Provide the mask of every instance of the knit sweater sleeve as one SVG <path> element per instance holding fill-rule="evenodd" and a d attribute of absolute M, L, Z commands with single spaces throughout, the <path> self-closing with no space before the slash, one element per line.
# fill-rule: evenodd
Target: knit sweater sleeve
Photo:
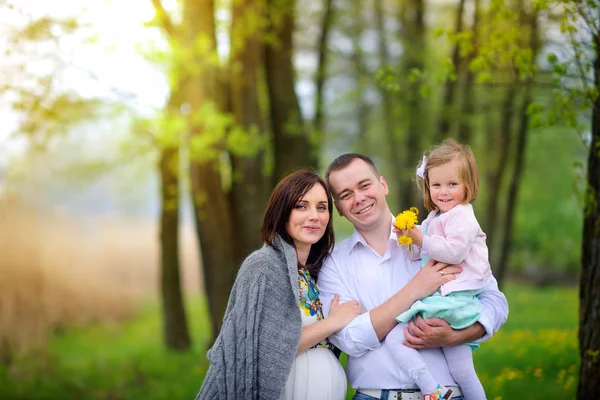
<path fill-rule="evenodd" d="M 439 234 L 427 234 L 427 243 L 424 243 L 423 247 L 428 253 L 431 258 L 449 264 L 460 264 L 468 255 L 473 245 L 479 231 L 479 225 L 471 209 L 463 206 L 456 206 L 445 223 L 443 235 Z"/>
<path fill-rule="evenodd" d="M 196 399 L 235 399 L 242 398 L 253 399 L 257 398 L 257 382 L 258 330 L 260 326 L 260 318 L 263 308 L 261 303 L 264 299 L 266 275 L 258 273 L 252 273 L 250 266 L 245 262 L 240 269 L 230 295 L 221 330 L 212 348 L 208 351 L 207 355 L 210 365 L 199 393 Z"/>
<path fill-rule="evenodd" d="M 239 271 L 230 295 L 221 331 L 207 357 L 211 364 L 199 393 L 196 399 L 218 399 L 222 400 L 237 399 L 279 399 L 295 356 L 295 350 L 299 341 L 301 321 L 296 297 L 291 289 L 287 268 L 272 257 L 272 250 L 255 252 L 246 259 Z"/>

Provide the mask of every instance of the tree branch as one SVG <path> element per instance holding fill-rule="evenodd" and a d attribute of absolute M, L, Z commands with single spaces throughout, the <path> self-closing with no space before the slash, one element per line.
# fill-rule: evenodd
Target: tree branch
<path fill-rule="evenodd" d="M 164 8 L 162 4 L 161 0 L 151 0 L 156 12 L 156 15 L 162 27 L 169 36 L 174 37 L 176 34 L 176 30 L 168 14 Z"/>

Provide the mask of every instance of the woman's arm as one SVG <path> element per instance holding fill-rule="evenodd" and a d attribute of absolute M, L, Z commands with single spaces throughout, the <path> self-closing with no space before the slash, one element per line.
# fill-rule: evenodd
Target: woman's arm
<path fill-rule="evenodd" d="M 302 353 L 344 327 L 356 317 L 363 312 L 358 302 L 354 300 L 339 305 L 339 295 L 336 294 L 332 302 L 328 317 L 315 323 L 309 325 L 303 328 L 301 333 L 300 342 L 296 354 Z"/>

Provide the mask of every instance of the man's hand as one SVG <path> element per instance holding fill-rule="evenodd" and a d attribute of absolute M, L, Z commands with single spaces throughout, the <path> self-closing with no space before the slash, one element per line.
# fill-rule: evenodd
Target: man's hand
<path fill-rule="evenodd" d="M 451 346 L 455 345 L 454 331 L 446 321 L 441 319 L 435 318 L 424 320 L 421 315 L 417 315 L 416 320 L 412 319 L 409 321 L 408 326 L 405 330 L 405 340 L 404 345 L 416 349 L 432 348 L 437 347 Z"/>
<path fill-rule="evenodd" d="M 478 322 L 467 328 L 459 330 L 452 329 L 448 323 L 444 320 L 436 318 L 432 318 L 425 320 L 418 314 L 415 320 L 411 320 L 405 330 L 405 335 L 406 341 L 402 344 L 415 349 L 419 349 L 439 347 L 452 346 L 469 342 L 479 339 L 485 334 L 485 330 L 482 325 Z"/>

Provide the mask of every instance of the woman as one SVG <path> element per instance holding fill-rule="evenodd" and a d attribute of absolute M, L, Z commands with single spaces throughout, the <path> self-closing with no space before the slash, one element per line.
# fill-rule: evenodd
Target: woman
<path fill-rule="evenodd" d="M 261 233 L 264 246 L 250 255 L 241 266 L 230 295 L 221 331 L 207 356 L 211 364 L 197 399 L 341 399 L 345 398 L 346 381 L 342 367 L 331 351 L 327 337 L 342 328 L 362 312 L 358 303 L 353 301 L 338 305 L 338 297 L 333 302 L 327 319 L 323 318 L 316 281 L 320 269 L 334 245 L 331 196 L 324 181 L 314 172 L 298 171 L 283 178 L 272 193 L 265 212 Z"/>

